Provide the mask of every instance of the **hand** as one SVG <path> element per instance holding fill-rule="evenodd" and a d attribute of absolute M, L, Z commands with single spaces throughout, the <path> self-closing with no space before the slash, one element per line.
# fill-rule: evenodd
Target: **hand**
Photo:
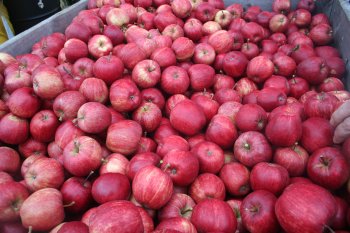
<path fill-rule="evenodd" d="M 350 136 L 350 100 L 349 100 L 345 102 L 332 114 L 330 121 L 331 125 L 335 128 L 333 141 L 335 144 L 339 144 L 343 142 L 346 138 Z"/>

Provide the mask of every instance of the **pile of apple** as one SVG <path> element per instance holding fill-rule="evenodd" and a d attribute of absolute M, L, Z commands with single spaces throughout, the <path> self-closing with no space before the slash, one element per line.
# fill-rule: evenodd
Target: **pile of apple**
<path fill-rule="evenodd" d="M 271 1 L 273 12 L 265 11 L 256 6 L 245 8 L 236 3 L 225 7 L 223 0 L 125 0 L 88 0 L 88 9 L 80 12 L 72 21 L 63 33 L 52 33 L 34 44 L 31 53 L 14 57 L 10 54 L 0 53 L 0 215 L 0 233 L 40 232 L 65 233 L 179 233 L 220 233 L 329 232 L 346 233 L 350 226 L 350 139 L 338 144 L 333 143 L 334 128 L 330 122 L 331 114 L 350 97 L 341 80 L 345 72 L 345 65 L 337 50 L 332 47 L 332 28 L 326 15 L 322 13 L 312 15 L 316 3 L 312 0 L 301 0 L 296 9 L 291 9 L 290 0 Z"/>

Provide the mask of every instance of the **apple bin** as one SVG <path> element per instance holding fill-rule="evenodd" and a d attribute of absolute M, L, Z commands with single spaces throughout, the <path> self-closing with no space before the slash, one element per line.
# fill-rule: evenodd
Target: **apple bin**
<path fill-rule="evenodd" d="M 217 0 L 81 0 L 4 43 L 0 47 L 0 233 L 35 232 L 65 233 L 142 233 L 197 233 L 222 232 L 226 233 L 325 232 L 350 233 L 350 138 L 336 138 L 334 112 L 350 103 L 350 66 L 350 2 L 343 0 L 233 0 L 229 1 Z"/>

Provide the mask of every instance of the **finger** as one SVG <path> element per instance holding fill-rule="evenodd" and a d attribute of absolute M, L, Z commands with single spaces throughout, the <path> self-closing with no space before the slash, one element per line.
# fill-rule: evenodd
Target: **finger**
<path fill-rule="evenodd" d="M 341 143 L 348 137 L 350 137 L 350 117 L 348 117 L 341 123 L 337 126 L 334 132 L 333 142 L 336 144 L 340 144 Z"/>
<path fill-rule="evenodd" d="M 350 116 L 350 101 L 347 101 L 341 105 L 332 115 L 330 121 L 331 125 L 334 127 L 335 127 L 339 124 L 346 118 Z"/>

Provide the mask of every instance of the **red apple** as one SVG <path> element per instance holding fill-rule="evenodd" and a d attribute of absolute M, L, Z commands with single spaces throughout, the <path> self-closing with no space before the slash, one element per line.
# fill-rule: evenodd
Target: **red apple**
<path fill-rule="evenodd" d="M 55 114 L 52 110 L 41 110 L 34 115 L 30 122 L 30 132 L 33 138 L 41 142 L 49 142 L 53 140 L 55 136 L 56 130 L 60 124 Z"/>
<path fill-rule="evenodd" d="M 294 77 L 288 80 L 290 88 L 290 92 L 289 96 L 293 97 L 297 99 L 298 99 L 309 90 L 309 84 L 305 79 L 298 77 Z"/>
<path fill-rule="evenodd" d="M 59 119 L 61 121 L 69 120 L 73 120 L 77 115 L 77 113 L 79 109 L 86 101 L 85 97 L 79 92 L 77 91 L 67 91 L 60 94 L 60 95 L 55 98 L 53 105 L 53 109 L 56 115 Z"/>
<path fill-rule="evenodd" d="M 102 79 L 108 85 L 112 84 L 117 79 L 121 78 L 124 70 L 124 65 L 121 59 L 117 57 L 110 54 L 108 55 L 99 57 L 95 63 L 93 65 L 93 72 L 96 78 Z"/>
<path fill-rule="evenodd" d="M 175 218 L 171 218 L 160 221 L 160 222 L 156 228 L 156 230 L 163 230 L 163 232 L 168 232 L 168 230 L 175 230 L 179 232 L 188 233 L 196 233 L 197 231 L 195 227 L 191 222 L 190 220 L 184 218 L 178 217 L 173 217 Z"/>
<path fill-rule="evenodd" d="M 124 78 L 116 81 L 111 86 L 109 95 L 112 106 L 116 111 L 121 112 L 125 112 L 135 110 L 139 105 L 141 103 L 140 92 L 135 83 L 130 79 Z"/>
<path fill-rule="evenodd" d="M 185 194 L 179 193 L 174 193 L 171 198 L 168 202 L 163 208 L 159 210 L 158 215 L 158 219 L 161 221 L 165 219 L 167 219 L 177 217 L 181 217 L 189 220 L 191 218 L 192 214 L 193 207 L 196 205 L 193 199 L 189 196 Z"/>
<path fill-rule="evenodd" d="M 244 54 L 238 51 L 234 51 L 226 54 L 223 61 L 223 69 L 226 74 L 233 77 L 234 78 L 239 77 L 244 73 L 248 63 L 248 60 Z"/>
<path fill-rule="evenodd" d="M 99 133 L 103 131 L 108 128 L 108 127 L 111 123 L 111 114 L 107 107 L 102 104 L 95 102 L 89 102 L 84 104 L 80 107 L 78 111 L 76 120 L 78 125 L 80 129 L 87 133 Z"/>
<path fill-rule="evenodd" d="M 191 221 L 196 228 L 198 232 L 235 232 L 237 227 L 237 221 L 235 216 L 231 208 L 228 204 L 223 201 L 215 199 L 206 199 L 194 207 L 191 219 Z"/>
<path fill-rule="evenodd" d="M 0 160 L 0 171 L 6 172 L 9 173 L 15 173 L 20 170 L 19 169 L 21 164 L 20 163 L 20 159 L 19 155 L 17 151 L 9 147 L 2 146 L 1 148 L 0 146 L 0 155 L 1 153 Z"/>
<path fill-rule="evenodd" d="M 29 133 L 29 123 L 26 119 L 20 118 L 16 116 L 11 113 L 7 114 L 1 118 L 0 123 L 0 141 L 1 141 L 8 144 L 20 144 L 26 141 L 28 137 Z"/>
<path fill-rule="evenodd" d="M 225 29 L 229 28 L 228 27 L 231 23 L 234 16 L 233 15 L 230 11 L 226 9 L 227 10 L 222 10 L 218 11 L 215 15 L 214 20 L 215 21 L 221 26 L 221 28 Z"/>
<path fill-rule="evenodd" d="M 214 78 L 215 82 L 213 87 L 214 91 L 215 92 L 219 90 L 219 89 L 226 88 L 233 88 L 237 85 L 235 85 L 235 81 L 230 76 L 222 74 L 215 74 Z"/>
<path fill-rule="evenodd" d="M 269 162 L 272 158 L 272 150 L 270 145 L 264 135 L 258 132 L 254 131 L 249 131 L 241 134 L 237 139 L 234 145 L 234 155 L 235 159 L 242 163 L 244 165 L 248 167 L 252 167 L 256 164 L 262 162 Z"/>
<path fill-rule="evenodd" d="M 24 201 L 28 198 L 29 194 L 29 191 L 21 184 L 17 182 L 13 181 L 9 181 L 1 183 L 0 184 L 0 189 L 1 193 L 0 202 L 0 221 L 3 222 L 15 221 L 15 220 L 19 219 L 20 214 L 20 210 L 22 206 Z"/>
<path fill-rule="evenodd" d="M 129 161 L 124 155 L 117 153 L 112 153 L 105 158 L 103 159 L 102 164 L 99 171 L 101 173 L 99 174 L 112 173 L 118 173 L 126 175 L 127 171 L 127 167 L 129 166 Z"/>
<path fill-rule="evenodd" d="M 55 135 L 55 141 L 60 148 L 64 149 L 65 146 L 72 140 L 80 136 L 84 135 L 84 132 L 77 127 L 70 121 L 64 121 L 57 129 Z"/>
<path fill-rule="evenodd" d="M 276 149 L 273 158 L 273 162 L 282 166 L 286 168 L 288 172 L 290 177 L 296 177 L 301 176 L 305 173 L 306 169 L 307 162 L 309 158 L 309 155 L 306 150 L 302 147 L 298 145 L 294 145 L 290 147 L 278 148 Z"/>
<path fill-rule="evenodd" d="M 133 113 L 133 117 L 132 115 L 133 120 L 134 120 L 139 123 L 146 132 L 151 132 L 155 131 L 158 127 L 159 126 L 162 115 L 161 111 L 157 105 L 152 103 L 142 103 Z"/>
<path fill-rule="evenodd" d="M 338 78 L 342 78 L 345 72 L 346 69 L 345 66 L 344 60 L 338 57 L 330 57 L 326 59 L 327 66 L 329 67 L 329 75 L 330 75 L 334 76 Z"/>
<path fill-rule="evenodd" d="M 40 231 L 48 231 L 63 221 L 65 216 L 62 200 L 62 196 L 60 192 L 56 189 L 52 188 L 44 188 L 33 193 L 24 201 L 20 211 L 21 220 L 24 227 L 29 228 L 29 230 Z M 35 207 L 36 211 L 32 211 Z"/>
<path fill-rule="evenodd" d="M 320 84 L 327 78 L 329 73 L 329 69 L 324 59 L 319 57 L 312 57 L 305 60 L 298 64 L 297 69 L 297 75 L 303 78 L 308 81 L 310 85 L 316 85 Z"/>
<path fill-rule="evenodd" d="M 131 159 L 126 169 L 127 176 L 128 176 L 130 180 L 133 180 L 136 173 L 141 169 L 146 166 L 151 165 L 158 166 L 160 162 L 161 159 L 159 155 L 155 153 L 149 152 L 144 152 L 146 153 L 141 153 L 137 154 L 132 158 Z"/>
<path fill-rule="evenodd" d="M 202 32 L 202 25 L 201 21 L 195 18 L 190 18 L 185 22 L 184 26 L 184 30 L 185 36 L 192 40 L 193 41 L 197 41 L 201 38 L 203 33 Z"/>
<path fill-rule="evenodd" d="M 101 165 L 102 153 L 101 147 L 97 141 L 90 137 L 86 136 L 81 136 L 76 138 L 71 141 L 64 147 L 63 156 L 63 164 L 65 169 L 73 175 L 78 176 L 86 176 L 92 171 L 96 169 Z"/>
<path fill-rule="evenodd" d="M 200 64 L 204 64 L 209 65 L 213 63 L 215 59 L 215 55 L 216 56 L 214 48 L 209 44 L 205 43 L 200 43 L 196 45 L 193 58 L 194 63 Z"/>
<path fill-rule="evenodd" d="M 295 61 L 298 64 L 303 61 L 315 56 L 316 56 L 316 54 L 314 48 L 306 44 L 297 44 L 292 50 L 291 56 Z"/>
<path fill-rule="evenodd" d="M 286 104 L 286 94 L 282 91 L 278 89 L 270 87 L 265 88 L 261 89 L 257 95 L 257 104 L 264 108 L 265 111 L 269 112 L 276 108 L 276 107 L 281 106 Z"/>
<path fill-rule="evenodd" d="M 317 94 L 313 95 L 306 99 L 304 106 L 307 117 L 321 117 L 329 120 L 331 117 L 333 113 L 337 108 L 339 103 L 339 100 L 333 95 L 328 93 L 322 92 Z"/>
<path fill-rule="evenodd" d="M 251 193 L 243 199 L 240 210 L 241 213 L 243 226 L 250 232 L 279 232 L 279 225 L 276 217 L 275 210 L 276 197 L 271 193 L 267 191 L 263 190 L 259 190 Z"/>
<path fill-rule="evenodd" d="M 216 10 L 215 12 L 215 7 L 209 3 L 203 1 L 203 2 L 199 4 L 196 8 L 195 14 L 195 18 L 196 18 L 202 22 L 203 23 L 213 20 L 215 16 Z"/>
<path fill-rule="evenodd" d="M 67 28 L 65 29 L 65 33 L 67 40 L 74 38 L 79 39 L 87 43 L 90 38 L 92 35 L 91 29 L 86 25 L 81 22 L 77 21 L 73 21 L 73 22 L 69 24 Z"/>
<path fill-rule="evenodd" d="M 168 153 L 173 150 L 188 151 L 190 148 L 188 143 L 185 139 L 180 136 L 176 135 L 170 135 L 160 139 L 160 141 L 158 143 L 157 150 L 157 154 L 162 158 Z"/>
<path fill-rule="evenodd" d="M 238 128 L 239 129 L 244 132 L 249 131 L 262 131 L 267 123 L 267 115 L 264 109 L 260 106 L 256 104 L 244 104 L 239 110 L 236 116 L 235 121 L 236 124 Z"/>
<path fill-rule="evenodd" d="M 268 59 L 262 56 L 258 56 L 254 58 L 248 63 L 247 70 L 247 76 L 255 82 L 258 83 L 262 83 L 272 75 L 274 70 L 274 66 L 271 60 Z"/>
<path fill-rule="evenodd" d="M 141 94 L 142 100 L 143 100 L 142 103 L 149 103 L 147 102 L 153 103 L 158 106 L 158 108 L 162 110 L 164 107 L 165 103 L 165 99 L 163 95 L 159 89 L 157 88 L 146 88 L 148 89 L 143 89 L 140 94 Z"/>
<path fill-rule="evenodd" d="M 219 172 L 222 167 L 223 167 L 225 158 L 224 155 L 224 151 L 216 144 L 212 142 L 208 141 L 203 141 L 194 146 L 191 150 L 192 153 L 198 157 L 199 163 L 200 172 L 203 173 L 208 172 L 206 173 L 211 173 L 215 174 Z"/>
<path fill-rule="evenodd" d="M 141 88 L 149 88 L 154 86 L 159 82 L 161 75 L 160 67 L 157 62 L 156 62 L 152 60 L 143 60 L 136 64 L 132 72 L 132 78 L 135 83 Z"/>
<path fill-rule="evenodd" d="M 280 224 L 283 229 L 288 232 L 308 231 L 321 232 L 331 224 L 336 213 L 336 203 L 334 197 L 325 189 L 317 185 L 310 183 L 295 183 L 287 187 L 283 193 L 278 199 L 275 205 L 275 213 Z M 314 210 L 311 215 L 310 210 Z"/>
<path fill-rule="evenodd" d="M 332 40 L 333 32 L 332 28 L 329 24 L 323 23 L 322 23 L 314 26 L 310 31 L 309 36 L 315 44 L 320 46 L 329 44 Z"/>
<path fill-rule="evenodd" d="M 349 175 L 349 165 L 346 159 L 339 149 L 328 147 L 324 147 L 313 152 L 310 157 L 308 161 L 307 170 L 308 175 L 312 181 L 330 190 L 334 190 L 338 189 L 343 186 L 348 179 Z"/>
<path fill-rule="evenodd" d="M 170 199 L 173 193 L 173 184 L 170 176 L 158 168 L 152 165 L 150 165 L 141 169 L 136 173 L 132 183 L 132 188 L 133 194 L 136 200 L 141 204 L 149 208 L 154 209 L 159 209 L 165 205 Z"/>
<path fill-rule="evenodd" d="M 340 57 L 339 51 L 335 48 L 331 46 L 317 46 L 316 48 L 315 46 L 315 51 L 316 55 L 323 58 L 327 60 L 328 58 L 333 57 Z"/>
<path fill-rule="evenodd" d="M 64 84 L 61 77 L 60 73 L 53 67 L 46 65 L 40 65 L 39 67 L 35 69 L 32 75 L 33 87 L 35 94 L 42 98 L 42 99 L 46 99 L 50 100 L 53 99 L 61 93 L 64 89 Z"/>
<path fill-rule="evenodd" d="M 181 94 L 185 92 L 188 88 L 190 84 L 190 79 L 186 70 L 180 67 L 176 66 L 168 66 L 162 73 L 160 83 L 163 90 L 169 94 Z"/>
<path fill-rule="evenodd" d="M 193 41 L 185 37 L 178 37 L 173 43 L 171 48 L 174 50 L 177 60 L 182 61 L 186 60 L 192 57 L 194 53 L 195 47 Z"/>
<path fill-rule="evenodd" d="M 309 153 L 313 152 L 318 149 L 328 146 L 331 146 L 333 143 L 333 136 L 334 130 L 328 120 L 322 118 L 316 117 L 310 117 L 302 123 L 302 135 L 301 140 L 300 140 L 302 145 Z"/>
<path fill-rule="evenodd" d="M 199 169 L 199 161 L 197 157 L 193 153 L 189 151 L 171 150 L 163 157 L 161 167 L 162 170 L 169 174 L 174 184 L 180 186 L 186 186 L 192 183 L 198 175 Z"/>
<path fill-rule="evenodd" d="M 83 41 L 79 39 L 72 38 L 67 40 L 64 45 L 64 50 L 65 56 L 68 62 L 73 63 L 80 58 L 87 57 L 89 52 L 88 49 L 87 44 Z"/>
<path fill-rule="evenodd" d="M 197 177 L 191 185 L 188 193 L 197 204 L 209 199 L 213 199 L 224 200 L 226 195 L 225 186 L 222 180 L 217 176 L 213 174 L 209 173 L 202 173 Z M 192 213 L 192 219 L 193 217 L 193 211 Z"/>
<path fill-rule="evenodd" d="M 107 134 L 106 144 L 107 148 L 116 153 L 120 153 L 127 156 L 130 155 L 136 151 L 140 140 L 142 135 L 142 128 L 139 123 L 131 120 L 122 120 L 109 126 Z"/>
<path fill-rule="evenodd" d="M 240 50 L 246 57 L 250 60 L 257 56 L 258 56 L 258 55 L 260 51 L 259 52 L 259 48 L 256 44 L 249 42 L 245 42 L 247 43 L 243 43 Z"/>
<path fill-rule="evenodd" d="M 98 59 L 99 58 L 108 55 L 112 51 L 113 47 L 113 45 L 111 41 L 107 36 L 98 34 L 99 35 L 95 35 L 89 39 L 88 44 L 88 48 L 89 54 Z"/>
<path fill-rule="evenodd" d="M 176 56 L 174 52 L 171 48 L 167 47 L 160 47 L 162 48 L 157 48 L 157 49 L 153 51 L 150 58 L 156 62 L 157 62 L 161 69 L 162 67 L 163 69 L 176 64 Z"/>
<path fill-rule="evenodd" d="M 31 75 L 27 72 L 23 71 L 19 69 L 20 70 L 16 70 L 10 71 L 6 74 L 5 73 L 4 86 L 5 90 L 10 94 L 16 90 L 17 89 L 23 87 L 31 87 L 32 85 Z"/>
<path fill-rule="evenodd" d="M 285 15 L 281 14 L 277 14 L 273 16 L 272 17 L 269 22 L 269 29 L 273 32 L 285 32 L 288 28 L 289 23 L 288 19 Z"/>
<path fill-rule="evenodd" d="M 333 221 L 332 226 L 331 224 L 332 229 L 339 229 L 337 230 L 345 229 L 347 225 L 346 214 L 347 216 L 347 211 L 349 208 L 349 206 L 347 202 L 343 199 L 339 197 L 335 196 L 334 195 L 337 207 L 337 211 Z"/>
<path fill-rule="evenodd" d="M 220 171 L 220 177 L 224 183 L 227 191 L 229 193 L 232 195 L 239 196 L 243 196 L 249 193 L 250 191 L 250 184 L 249 182 L 250 172 L 247 167 L 246 168 L 243 164 L 236 162 L 232 162 L 224 165 Z"/>
<path fill-rule="evenodd" d="M 222 115 L 218 114 L 213 117 L 210 122 L 207 128 L 205 135 L 207 140 L 215 143 L 219 146 L 224 149 L 232 148 L 233 145 L 238 136 L 238 134 L 237 130 L 235 126 L 232 122 L 229 117 Z"/>
<path fill-rule="evenodd" d="M 106 84 L 103 80 L 96 78 L 91 77 L 93 78 L 88 78 L 83 81 L 80 86 L 79 90 L 83 95 L 87 101 L 104 103 L 107 101 L 108 97 L 108 89 Z"/>

